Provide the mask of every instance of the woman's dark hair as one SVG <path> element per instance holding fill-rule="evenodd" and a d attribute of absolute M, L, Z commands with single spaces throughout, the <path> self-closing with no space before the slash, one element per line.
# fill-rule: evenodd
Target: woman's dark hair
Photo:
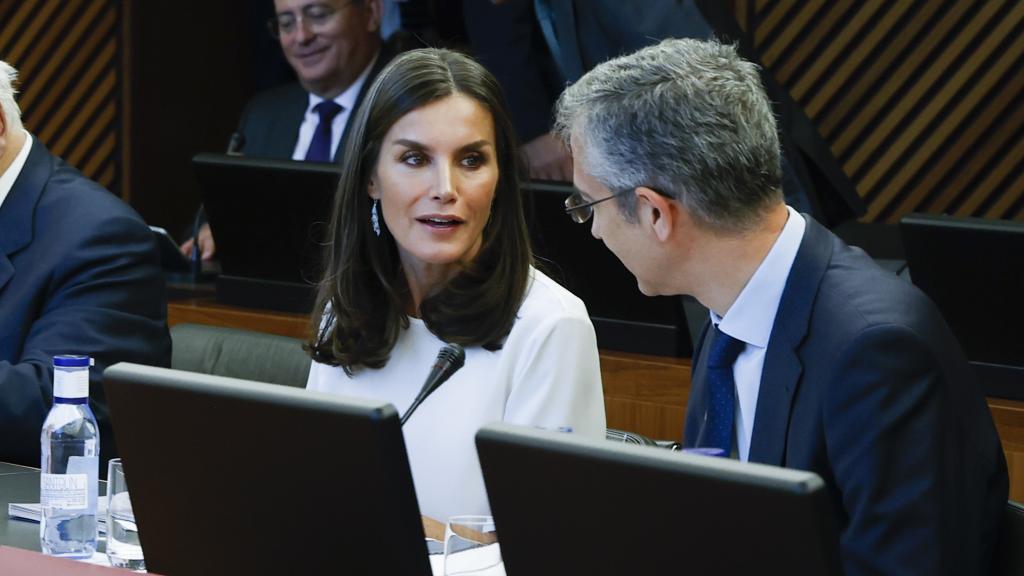
<path fill-rule="evenodd" d="M 323 252 L 324 268 L 313 317 L 313 335 L 307 349 L 315 361 L 344 368 L 349 374 L 360 367 L 383 368 L 401 332 L 410 325 L 407 313 L 411 297 L 393 237 L 380 218 L 382 234 L 378 237 L 370 226 L 371 201 L 367 191 L 385 135 L 400 118 L 424 105 L 457 93 L 472 98 L 490 112 L 494 126 L 498 177 L 490 217 L 484 229 L 482 245 L 473 261 L 421 302 L 419 312 L 428 329 L 443 341 L 498 350 L 512 327 L 527 286 L 532 255 L 519 192 L 519 169 L 514 134 L 499 85 L 491 74 L 468 56 L 442 49 L 420 49 L 400 54 L 375 79 L 355 117 L 344 146 L 345 164 L 334 203 L 327 242 Z"/>

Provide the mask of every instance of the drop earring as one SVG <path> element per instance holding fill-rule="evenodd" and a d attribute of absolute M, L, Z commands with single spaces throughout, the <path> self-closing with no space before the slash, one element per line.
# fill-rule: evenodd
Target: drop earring
<path fill-rule="evenodd" d="M 374 199 L 372 206 L 371 211 L 370 219 L 372 228 L 377 237 L 381 237 L 381 229 L 379 219 L 378 211 L 379 199 Z"/>

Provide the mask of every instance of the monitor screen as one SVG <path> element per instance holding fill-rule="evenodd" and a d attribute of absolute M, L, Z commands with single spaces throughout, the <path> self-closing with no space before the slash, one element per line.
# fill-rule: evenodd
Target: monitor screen
<path fill-rule="evenodd" d="M 310 311 L 321 272 L 321 251 L 327 235 L 333 199 L 342 168 L 338 165 L 240 157 L 220 154 L 201 154 L 193 157 L 193 168 L 198 180 L 206 214 L 215 240 L 222 272 L 217 281 L 217 296 L 220 301 L 230 304 L 303 313 Z"/>
<path fill-rule="evenodd" d="M 159 574 L 318 574 L 333 566 L 353 574 L 430 574 L 424 535 L 398 415 L 392 405 L 324 394 L 296 388 L 119 362 L 104 372 L 104 386 L 148 569 Z"/>
<path fill-rule="evenodd" d="M 575 574 L 708 574 L 721 575 L 778 574 L 840 575 L 837 534 L 833 525 L 831 502 L 823 480 L 813 473 L 711 457 L 579 437 L 564 433 L 499 424 L 485 427 L 477 435 L 477 447 L 506 569 L 509 574 L 552 575 Z"/>
<path fill-rule="evenodd" d="M 973 362 L 1019 366 L 1024 366 L 1024 338 L 1020 338 L 1020 327 L 1024 325 L 1024 264 L 1021 256 L 1024 252 L 1024 223 L 937 215 L 913 214 L 902 219 L 900 225 L 911 281 L 933 300 L 959 340 L 969 360 Z"/>

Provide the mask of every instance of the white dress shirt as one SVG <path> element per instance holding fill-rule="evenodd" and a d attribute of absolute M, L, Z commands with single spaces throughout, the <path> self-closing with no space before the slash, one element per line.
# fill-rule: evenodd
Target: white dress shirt
<path fill-rule="evenodd" d="M 342 136 L 359 94 L 379 56 L 379 52 L 370 62 L 360 75 L 346 90 L 332 100 L 343 108 L 332 120 L 331 142 L 330 157 L 334 158 Z M 292 155 L 293 160 L 304 161 L 320 119 L 318 112 L 314 110 L 315 106 L 324 101 L 325 99 L 309 92 L 309 100 L 302 124 L 300 125 L 297 142 Z"/>
<path fill-rule="evenodd" d="M 605 410 L 595 332 L 583 302 L 542 273 L 531 268 L 531 281 L 513 327 L 500 351 L 489 351 L 479 347 L 466 348 L 465 365 L 421 404 L 402 429 L 421 513 L 443 522 L 450 516 L 464 514 L 491 514 L 474 442 L 475 433 L 486 423 L 501 422 L 553 429 L 571 427 L 573 434 L 593 438 L 605 437 Z M 380 369 L 361 369 L 350 377 L 340 368 L 312 362 L 307 389 L 391 402 L 402 415 L 421 388 L 443 342 L 430 332 L 422 319 L 410 318 L 410 327 L 402 331 L 386 365 Z"/>
<path fill-rule="evenodd" d="M 745 343 L 745 347 L 732 366 L 736 389 L 735 432 L 737 454 L 742 461 L 747 461 L 750 447 L 765 355 L 784 288 L 804 234 L 806 223 L 803 217 L 792 208 L 787 206 L 789 216 L 783 229 L 773 246 L 723 318 L 711 311 L 711 321 L 723 332 Z"/>
<path fill-rule="evenodd" d="M 25 133 L 25 140 L 21 149 L 5 172 L 0 177 L 0 207 L 1 207 L 12 189 L 14 184 L 21 172 L 31 149 L 33 140 L 31 136 L 26 129 Z"/>

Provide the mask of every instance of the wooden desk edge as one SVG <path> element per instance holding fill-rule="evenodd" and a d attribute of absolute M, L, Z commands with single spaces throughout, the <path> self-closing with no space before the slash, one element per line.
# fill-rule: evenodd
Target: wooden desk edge
<path fill-rule="evenodd" d="M 657 439 L 679 439 L 681 433 L 690 384 L 690 360 L 613 351 L 600 351 L 600 359 L 608 426 L 638 433 Z M 252 330 L 304 339 L 308 338 L 311 325 L 308 315 L 265 311 L 218 304 L 210 297 L 197 297 L 170 302 L 168 306 L 168 324 L 194 323 Z M 1006 454 L 1011 476 L 1011 499 L 1024 500 L 1024 402 L 997 398 L 987 398 L 988 403 Z"/>

